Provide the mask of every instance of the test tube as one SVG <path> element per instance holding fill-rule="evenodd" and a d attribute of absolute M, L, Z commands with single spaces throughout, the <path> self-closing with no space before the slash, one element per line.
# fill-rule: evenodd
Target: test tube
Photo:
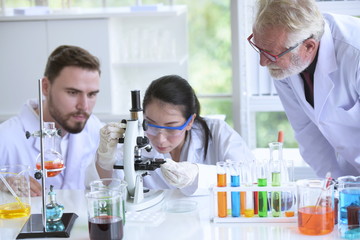
<path fill-rule="evenodd" d="M 229 159 L 227 159 L 226 161 L 225 159 L 226 167 L 226 182 L 231 184 L 231 170 L 233 161 Z M 227 191 L 227 216 L 231 216 L 232 214 L 232 196 L 231 198 L 232 193 L 231 191 Z"/>
<path fill-rule="evenodd" d="M 240 174 L 241 164 L 238 162 L 231 162 L 230 167 L 231 183 L 231 187 L 239 187 L 240 185 Z M 238 191 L 232 191 L 231 194 L 231 213 L 232 217 L 240 217 L 240 192 Z"/>
<path fill-rule="evenodd" d="M 221 162 L 217 162 L 216 166 L 217 170 L 217 187 L 225 187 L 227 186 L 226 179 L 226 163 L 222 161 Z M 221 217 L 227 217 L 227 193 L 226 191 L 224 192 L 219 192 L 217 193 L 218 201 L 218 216 Z"/>
<path fill-rule="evenodd" d="M 293 217 L 295 214 L 295 193 L 292 191 L 288 191 L 284 192 L 283 190 L 282 195 L 282 200 L 284 207 L 285 217 Z M 292 183 L 294 182 L 294 164 L 292 160 L 288 160 L 286 165 L 287 169 L 288 177 L 289 182 Z"/>
<path fill-rule="evenodd" d="M 268 171 L 268 163 L 265 161 L 258 161 L 257 164 L 257 170 L 258 186 L 261 187 L 266 187 L 267 185 Z M 258 216 L 261 217 L 267 217 L 268 215 L 268 204 L 267 191 L 259 191 L 258 194 Z"/>
<path fill-rule="evenodd" d="M 246 204 L 244 213 L 245 217 L 253 217 L 254 215 L 254 205 L 253 192 L 251 191 L 246 191 L 246 200 L 245 204 Z M 248 187 L 251 187 L 250 183 L 249 185 L 245 185 Z"/>
<path fill-rule="evenodd" d="M 281 181 L 282 159 L 282 143 L 280 142 L 272 142 L 274 143 L 269 143 L 270 151 L 270 166 L 272 186 L 277 187 L 281 186 Z M 271 198 L 271 204 L 272 216 L 275 217 L 280 217 L 281 213 L 281 191 L 272 191 Z"/>
<path fill-rule="evenodd" d="M 253 162 L 247 162 L 243 164 L 242 169 L 242 185 L 249 188 L 252 186 L 253 180 L 253 170 L 252 172 L 253 166 Z M 245 192 L 244 197 L 244 207 L 244 213 L 245 217 L 253 217 L 254 215 L 254 208 L 253 191 L 251 190 L 249 190 Z"/>

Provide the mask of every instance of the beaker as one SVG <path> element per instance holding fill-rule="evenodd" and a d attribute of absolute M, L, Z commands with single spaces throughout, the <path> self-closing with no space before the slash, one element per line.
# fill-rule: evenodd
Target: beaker
<path fill-rule="evenodd" d="M 30 205 L 30 188 L 29 173 L 30 167 L 26 165 L 9 165 L 5 166 L 0 166 L 0 218 L 7 219 L 17 218 L 29 216 L 31 208 Z"/>
<path fill-rule="evenodd" d="M 60 143 L 61 139 L 59 135 L 58 136 L 58 131 L 55 127 L 55 122 L 44 122 L 44 138 L 43 136 L 44 143 L 44 168 L 46 169 L 47 177 L 52 177 L 56 176 L 61 173 L 64 168 L 64 162 L 63 157 L 60 153 Z M 39 170 L 41 169 L 41 154 L 39 154 L 36 161 L 36 169 Z"/>
<path fill-rule="evenodd" d="M 297 190 L 298 198 L 297 196 L 298 206 L 298 226 L 299 230 L 302 234 L 311 235 L 323 235 L 332 232 L 335 224 L 334 213 L 334 183 L 325 179 L 304 179 L 297 181 Z"/>
<path fill-rule="evenodd" d="M 124 226 L 125 224 L 125 220 L 127 193 L 127 182 L 123 180 L 114 178 L 104 178 L 102 179 L 96 180 L 91 182 L 90 185 L 90 189 L 93 193 L 93 191 L 110 190 L 117 191 L 121 193 L 121 198 L 122 202 L 121 206 L 122 220 Z"/>
<path fill-rule="evenodd" d="M 86 194 L 88 211 L 88 224 L 90 240 L 119 240 L 123 238 L 123 228 L 121 207 L 122 203 L 122 197 L 119 191 L 106 190 L 104 189 L 99 191 L 93 191 Z"/>
<path fill-rule="evenodd" d="M 359 217 L 360 211 L 360 177 L 350 176 L 344 176 L 338 178 L 339 206 L 339 218 L 338 227 L 341 237 L 348 239 L 360 239 L 360 224 L 359 220 L 360 216 Z"/>

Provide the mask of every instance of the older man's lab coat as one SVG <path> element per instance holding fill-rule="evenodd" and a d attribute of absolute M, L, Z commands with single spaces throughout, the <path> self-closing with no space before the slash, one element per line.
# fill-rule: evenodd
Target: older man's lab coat
<path fill-rule="evenodd" d="M 7 165 L 22 164 L 29 165 L 31 170 L 31 176 L 34 177 L 34 171 L 37 157 L 40 151 L 40 137 L 32 137 L 26 139 L 25 134 L 26 130 L 32 133 L 40 129 L 39 118 L 32 108 L 35 102 L 30 100 L 22 108 L 20 114 L 11 118 L 0 125 L 0 165 Z M 77 134 L 65 134 L 64 139 L 66 146 L 66 153 L 61 153 L 65 156 L 65 170 L 60 174 L 54 177 L 46 178 L 46 186 L 53 185 L 57 189 L 85 189 L 84 178 L 85 180 L 85 170 L 87 166 L 93 159 L 99 143 L 99 131 L 102 125 L 100 121 L 95 116 L 91 115 L 86 124 L 82 132 Z"/>
<path fill-rule="evenodd" d="M 185 162 L 185 161 L 197 164 L 199 171 L 198 176 L 192 185 L 186 187 L 180 190 L 187 195 L 200 195 L 209 194 L 210 187 L 216 185 L 217 180 L 216 169 L 216 162 L 230 160 L 240 162 L 250 162 L 255 160 L 254 157 L 244 141 L 238 133 L 222 120 L 216 119 L 205 118 L 213 138 L 209 140 L 208 152 L 205 159 L 204 156 L 204 135 L 199 123 L 195 122 L 192 128 L 188 133 L 180 157 L 180 162 Z M 175 188 L 166 181 L 163 176 L 160 169 L 156 169 L 155 171 L 149 171 L 150 175 L 143 178 L 145 187 L 152 189 L 171 189 Z M 143 151 L 143 156 L 153 158 L 153 157 L 166 159 L 171 157 L 170 153 L 165 154 L 161 154 L 154 149 L 150 152 Z M 122 170 L 116 170 L 115 175 L 121 178 L 122 176 Z M 122 155 L 120 151 L 120 156 L 120 159 Z"/>
<path fill-rule="evenodd" d="M 314 75 L 314 108 L 305 100 L 303 81 L 298 74 L 282 80 L 275 80 L 274 83 L 290 122 L 295 132 L 295 136 L 299 144 L 300 152 L 303 158 L 315 171 L 319 176 L 324 177 L 329 170 L 334 178 L 344 175 L 360 175 L 360 103 L 359 99 L 360 87 L 360 19 L 347 16 L 324 14 L 326 20 L 324 36 L 321 38 L 318 59 Z"/>

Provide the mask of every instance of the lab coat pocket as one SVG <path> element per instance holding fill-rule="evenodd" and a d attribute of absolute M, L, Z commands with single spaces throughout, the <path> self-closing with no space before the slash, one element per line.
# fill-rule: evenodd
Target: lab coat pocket
<path fill-rule="evenodd" d="M 360 104 L 358 99 L 354 105 L 350 107 L 346 106 L 347 107 L 338 107 L 335 112 L 335 118 L 338 118 L 338 123 L 341 125 L 354 126 L 359 126 L 360 114 Z"/>

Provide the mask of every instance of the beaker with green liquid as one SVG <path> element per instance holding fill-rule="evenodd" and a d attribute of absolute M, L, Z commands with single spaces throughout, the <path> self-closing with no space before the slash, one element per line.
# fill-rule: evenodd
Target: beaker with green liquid
<path fill-rule="evenodd" d="M 5 219 L 11 219 L 16 218 L 25 217 L 29 216 L 31 211 L 30 184 L 29 173 L 30 167 L 26 165 L 7 165 L 5 166 L 0 166 L 0 218 Z"/>

